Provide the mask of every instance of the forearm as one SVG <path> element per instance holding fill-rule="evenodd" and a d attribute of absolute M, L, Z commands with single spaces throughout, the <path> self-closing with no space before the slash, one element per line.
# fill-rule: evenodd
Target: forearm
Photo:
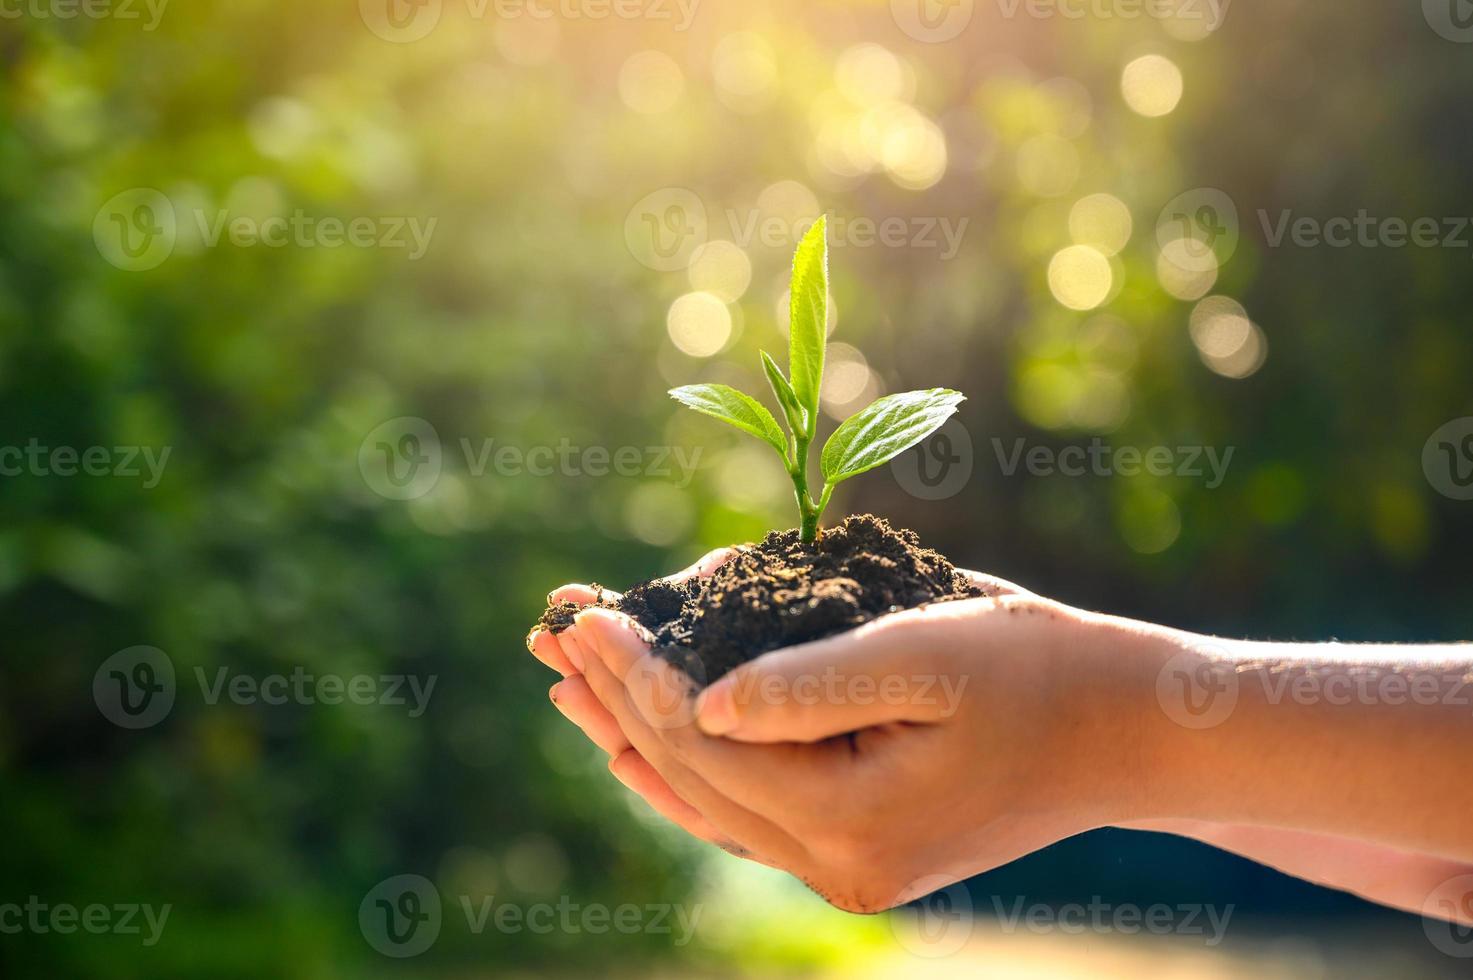
<path fill-rule="evenodd" d="M 1200 841 L 1319 885 L 1349 892 L 1371 901 L 1412 912 L 1422 913 L 1436 890 L 1451 879 L 1473 872 L 1472 865 L 1448 859 L 1409 852 L 1370 842 L 1267 827 L 1225 825 L 1191 820 L 1158 820 L 1127 824 L 1124 828 L 1172 834 Z"/>
<path fill-rule="evenodd" d="M 1473 646 L 1409 647 L 1283 644 L 1220 640 L 1175 631 L 1133 628 L 1138 686 L 1150 685 L 1137 707 L 1141 714 L 1139 753 L 1144 791 L 1135 802 L 1141 819 L 1179 819 L 1280 828 L 1363 840 L 1459 862 L 1473 862 L 1473 781 L 1461 776 L 1473 739 Z"/>

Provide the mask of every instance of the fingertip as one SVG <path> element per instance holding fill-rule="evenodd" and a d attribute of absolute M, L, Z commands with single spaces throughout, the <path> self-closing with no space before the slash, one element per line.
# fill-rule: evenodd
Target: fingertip
<path fill-rule="evenodd" d="M 546 666 L 556 671 L 564 677 L 571 676 L 575 671 L 564 653 L 558 637 L 545 627 L 539 626 L 527 636 L 527 646 L 533 656 Z"/>
<path fill-rule="evenodd" d="M 630 748 L 611 756 L 607 763 L 607 768 L 621 783 L 630 788 L 627 772 L 628 766 L 626 758 L 632 755 L 638 756 L 637 750 Z"/>
<path fill-rule="evenodd" d="M 590 652 L 597 656 L 619 676 L 623 676 L 628 667 L 648 653 L 652 637 L 632 618 L 617 611 L 601 608 L 587 608 L 575 615 L 575 626 L 589 641 Z"/>
<path fill-rule="evenodd" d="M 703 733 L 712 736 L 725 736 L 734 732 L 738 724 L 733 684 L 725 680 L 721 680 L 702 691 L 696 701 L 696 718 L 698 726 Z"/>
<path fill-rule="evenodd" d="M 548 606 L 555 606 L 565 602 L 572 603 L 579 606 L 588 606 L 600 601 L 616 601 L 621 598 L 620 594 L 592 585 L 574 583 L 561 586 L 548 594 L 547 599 Z"/>
<path fill-rule="evenodd" d="M 556 639 L 563 657 L 571 667 L 571 673 L 578 674 L 584 673 L 586 666 L 585 654 L 580 644 L 575 629 L 571 628 L 558 635 Z"/>
<path fill-rule="evenodd" d="M 551 591 L 547 597 L 547 603 L 550 608 L 566 602 L 570 602 L 581 606 L 595 601 L 595 596 L 591 587 L 580 584 L 567 584 Z"/>

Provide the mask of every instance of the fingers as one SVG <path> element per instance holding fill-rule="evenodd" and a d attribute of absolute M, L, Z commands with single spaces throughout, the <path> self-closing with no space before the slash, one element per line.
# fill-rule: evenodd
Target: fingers
<path fill-rule="evenodd" d="M 966 569 L 957 569 L 958 573 L 964 576 L 978 586 L 989 596 L 1000 595 L 1012 595 L 1029 596 L 1034 595 L 1030 591 L 1011 582 L 989 574 Z"/>
<path fill-rule="evenodd" d="M 952 645 L 941 628 L 961 606 L 992 600 L 972 600 L 898 613 L 839 636 L 768 653 L 729 673 L 703 692 L 697 703 L 697 722 L 703 732 L 745 742 L 813 742 L 891 722 L 936 723 L 953 714 L 967 681 L 942 669 L 951 663 L 947 648 Z"/>
<path fill-rule="evenodd" d="M 600 680 L 604 673 L 622 690 L 609 693 L 617 703 L 611 710 L 625 727 L 624 712 L 636 719 L 634 723 L 657 737 L 670 761 L 699 776 L 711 789 L 727 799 L 740 800 L 746 808 L 763 817 L 811 804 L 813 810 L 822 809 L 822 794 L 831 781 L 842 773 L 848 750 L 838 745 L 813 746 L 792 744 L 756 746 L 706 736 L 694 725 L 694 700 L 690 682 L 680 670 L 651 653 L 636 631 L 637 626 L 618 614 L 604 610 L 590 610 L 580 615 L 575 629 L 589 657 L 590 684 L 601 697 Z"/>
<path fill-rule="evenodd" d="M 585 676 L 598 699 L 614 717 L 633 746 L 678 795 L 702 814 L 712 825 L 768 863 L 791 868 L 804 857 L 804 848 L 775 825 L 722 792 L 681 760 L 672 746 L 671 733 L 682 731 L 703 739 L 690 723 L 689 691 L 681 692 L 687 705 L 681 710 L 672 694 L 676 682 L 661 681 L 662 689 L 651 693 L 629 692 L 608 665 L 639 662 L 648 649 L 619 615 L 602 610 L 589 610 L 571 632 L 586 634 L 582 641 L 587 653 Z M 772 773 L 750 763 L 746 768 L 747 780 L 766 780 Z M 596 639 L 591 633 L 600 626 L 606 626 Z M 683 710 L 684 724 L 674 724 Z M 611 654 L 608 648 L 616 646 L 619 652 Z M 644 720 L 646 713 L 654 722 Z"/>
<path fill-rule="evenodd" d="M 579 672 L 566 656 L 558 638 L 546 626 L 538 625 L 527 636 L 526 643 L 529 651 L 542 663 L 566 678 Z M 621 598 L 620 594 L 581 584 L 568 584 L 550 592 L 547 600 L 550 607 L 570 602 L 580 607 L 589 605 L 600 599 L 615 601 Z"/>
<path fill-rule="evenodd" d="M 609 756 L 608 769 L 624 786 L 642 798 L 659 814 L 695 837 L 719 847 L 737 856 L 760 861 L 757 857 L 715 829 L 701 814 L 679 797 L 645 759 L 633 750 L 615 718 L 602 706 L 583 677 L 573 676 L 553 686 L 549 694 L 555 706 L 593 742 Z"/>
<path fill-rule="evenodd" d="M 609 760 L 609 770 L 624 786 L 642 798 L 659 814 L 695 837 L 729 850 L 741 847 L 718 831 L 694 808 L 678 796 L 652 766 L 634 749 L 626 749 Z"/>
<path fill-rule="evenodd" d="M 563 651 L 557 636 L 544 626 L 538 626 L 527 637 L 527 648 L 541 663 L 557 672 L 565 678 L 577 673 Z"/>
<path fill-rule="evenodd" d="M 739 553 L 739 549 L 732 547 L 723 547 L 711 551 L 691 565 L 681 571 L 666 577 L 665 581 L 673 583 L 680 583 L 692 578 L 708 578 L 720 567 Z"/>
<path fill-rule="evenodd" d="M 613 759 L 630 749 L 630 743 L 620 728 L 617 721 L 600 703 L 582 676 L 574 675 L 553 686 L 549 693 L 550 698 L 559 711 L 601 749 Z"/>
<path fill-rule="evenodd" d="M 566 602 L 570 602 L 581 607 L 589 605 L 600 599 L 611 601 L 617 601 L 622 597 L 621 593 L 582 584 L 569 584 L 560 587 L 549 594 L 548 599 L 549 606 L 554 606 Z"/>
<path fill-rule="evenodd" d="M 579 672 L 566 656 L 557 638 L 546 627 L 538 626 L 527 637 L 528 650 L 541 662 L 566 678 Z M 585 584 L 566 584 L 552 591 L 547 598 L 549 606 L 571 603 L 580 607 L 586 607 L 598 601 L 616 602 L 622 598 L 621 593 Z M 707 578 L 739 552 L 739 548 L 723 547 L 709 552 L 690 566 L 663 579 L 675 584 L 691 578 Z"/>

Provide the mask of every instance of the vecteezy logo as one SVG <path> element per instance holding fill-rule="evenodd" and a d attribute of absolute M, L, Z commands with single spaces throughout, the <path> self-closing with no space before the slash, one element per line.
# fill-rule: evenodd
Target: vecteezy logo
<path fill-rule="evenodd" d="M 1193 273 L 1213 272 L 1230 259 L 1238 247 L 1240 235 L 1239 217 L 1235 202 L 1224 192 L 1214 188 L 1198 188 L 1183 193 L 1169 201 L 1159 214 L 1156 231 L 1158 244 L 1168 260 L 1185 271 Z M 1166 248 L 1176 241 L 1184 242 L 1180 248 Z"/>
<path fill-rule="evenodd" d="M 937 959 L 955 955 L 969 942 L 974 932 L 976 919 L 971 895 L 963 882 L 944 875 L 933 875 L 917 880 L 906 893 L 925 896 L 891 912 L 889 918 L 892 931 L 899 943 L 910 953 L 922 958 Z"/>
<path fill-rule="evenodd" d="M 1439 36 L 1457 43 L 1473 43 L 1473 4 L 1466 0 L 1423 0 L 1423 13 L 1428 24 Z"/>
<path fill-rule="evenodd" d="M 435 29 L 441 19 L 443 8 L 443 0 L 359 0 L 360 17 L 369 30 L 381 39 L 395 43 L 410 43 L 424 38 Z"/>
<path fill-rule="evenodd" d="M 634 205 L 627 214 L 624 229 L 627 248 L 635 259 L 651 269 L 664 272 L 677 271 L 687 267 L 696 249 L 706 243 L 708 231 L 707 211 L 699 196 L 685 188 L 664 188 L 647 195 Z"/>
<path fill-rule="evenodd" d="M 954 417 L 933 435 L 894 459 L 890 465 L 892 474 L 901 488 L 918 499 L 928 501 L 948 499 L 959 493 L 969 484 L 974 468 L 974 446 L 969 432 L 959 420 Z"/>
<path fill-rule="evenodd" d="M 172 203 L 162 192 L 149 188 L 134 188 L 115 195 L 98 211 L 93 224 L 94 242 L 103 258 L 111 264 L 126 271 L 145 271 L 158 267 L 172 255 L 177 239 L 177 219 Z"/>
<path fill-rule="evenodd" d="M 653 728 L 668 731 L 694 723 L 694 692 L 705 687 L 705 671 L 700 661 L 692 657 L 683 662 L 679 670 L 653 654 L 646 654 L 630 667 L 623 680 L 626 696 L 637 715 Z"/>
<path fill-rule="evenodd" d="M 1424 901 L 1422 909 L 1424 933 L 1439 951 L 1454 958 L 1467 959 L 1473 958 L 1473 875 L 1461 875 L 1444 882 L 1431 892 Z"/>
<path fill-rule="evenodd" d="M 442 471 L 443 453 L 438 433 L 428 421 L 415 417 L 399 417 L 383 423 L 370 432 L 360 446 L 358 454 L 359 471 L 369 488 L 386 499 L 407 500 L 419 498 L 430 492 L 438 483 Z"/>
<path fill-rule="evenodd" d="M 1235 709 L 1239 695 L 1239 677 L 1229 664 L 1212 661 L 1195 652 L 1183 652 L 1171 658 L 1159 672 L 1156 685 L 1158 702 L 1167 716 L 1177 725 L 1190 730 L 1203 730 L 1213 728 L 1227 721 Z"/>
<path fill-rule="evenodd" d="M 396 958 L 406 958 L 416 956 L 428 950 L 438 938 L 442 921 L 441 898 L 435 885 L 422 875 L 405 874 L 385 879 L 369 891 L 360 904 L 359 915 L 360 931 L 370 946 L 383 955 Z"/>
<path fill-rule="evenodd" d="M 162 650 L 149 646 L 136 646 L 118 652 L 107 658 L 95 673 L 93 681 L 93 697 L 100 711 L 108 720 L 122 728 L 136 730 L 152 727 L 164 719 L 173 707 L 176 691 L 174 667 L 171 660 Z"/>
<path fill-rule="evenodd" d="M 892 18 L 900 29 L 913 39 L 926 43 L 940 43 L 952 40 L 959 36 L 970 23 L 974 14 L 975 0 L 891 0 Z"/>
<path fill-rule="evenodd" d="M 1473 415 L 1448 422 L 1435 431 L 1424 446 L 1422 463 L 1424 474 L 1431 485 L 1438 493 L 1455 500 L 1473 500 Z"/>

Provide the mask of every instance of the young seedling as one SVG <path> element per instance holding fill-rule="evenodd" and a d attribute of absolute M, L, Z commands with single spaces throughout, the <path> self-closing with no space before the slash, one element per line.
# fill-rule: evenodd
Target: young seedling
<path fill-rule="evenodd" d="M 819 400 L 827 336 L 828 292 L 828 253 L 825 216 L 820 218 L 799 243 L 793 264 L 790 309 L 789 379 L 765 351 L 761 353 L 763 368 L 787 424 L 786 436 L 771 412 L 753 397 L 727 385 L 703 384 L 678 387 L 669 393 L 681 404 L 730 424 L 770 444 L 782 457 L 794 485 L 800 514 L 802 541 L 814 542 L 819 536 L 819 522 L 838 483 L 884 464 L 929 436 L 949 419 L 966 396 L 949 389 L 918 390 L 880 398 L 842 423 L 824 445 L 821 454 L 822 489 L 816 500 L 808 489 L 809 450 L 817 435 Z"/>

